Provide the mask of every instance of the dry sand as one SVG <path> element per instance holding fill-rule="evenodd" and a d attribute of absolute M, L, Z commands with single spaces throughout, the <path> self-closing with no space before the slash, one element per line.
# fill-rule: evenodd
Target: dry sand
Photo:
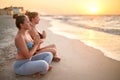
<path fill-rule="evenodd" d="M 14 44 L 14 37 L 17 31 L 16 31 L 17 29 L 15 28 L 14 21 L 10 16 L 0 16 L 0 29 L 1 33 L 0 38 L 0 80 L 120 80 L 120 62 L 118 61 L 116 61 L 104 56 L 102 52 L 98 50 L 91 47 L 87 46 L 83 43 L 78 40 L 69 39 L 62 36 L 61 36 L 54 34 L 46 28 L 53 26 L 52 25 L 48 23 L 51 21 L 41 19 L 40 25 L 41 23 L 40 29 L 45 29 L 47 33 L 47 39 L 43 45 L 44 46 L 50 44 L 55 43 L 57 47 L 58 55 L 62 58 L 61 62 L 55 63 L 57 62 L 52 62 L 53 67 L 52 71 L 49 72 L 44 76 L 40 78 L 41 77 L 26 76 L 22 76 L 14 74 L 12 67 L 13 62 L 15 59 L 15 54 L 16 50 Z"/>

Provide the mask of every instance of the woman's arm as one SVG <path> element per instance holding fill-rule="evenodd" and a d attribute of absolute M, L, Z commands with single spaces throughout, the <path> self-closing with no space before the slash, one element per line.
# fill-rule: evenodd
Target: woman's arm
<path fill-rule="evenodd" d="M 26 59 L 27 57 L 27 59 L 32 57 L 32 55 L 34 55 L 38 47 L 38 44 L 34 44 L 33 48 L 30 50 L 28 50 L 26 43 L 23 37 L 21 36 L 20 36 L 15 39 L 15 43 L 16 47 L 20 49 L 19 53 L 20 51 L 20 55 L 21 53 Z"/>

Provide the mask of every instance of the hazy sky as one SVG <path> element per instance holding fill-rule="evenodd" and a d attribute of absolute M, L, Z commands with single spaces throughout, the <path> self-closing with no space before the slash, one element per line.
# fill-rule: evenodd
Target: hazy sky
<path fill-rule="evenodd" d="M 56 14 L 120 14 L 120 0 L 0 0 L 0 8 L 12 6 L 24 7 L 25 10 L 40 11 L 41 13 Z"/>

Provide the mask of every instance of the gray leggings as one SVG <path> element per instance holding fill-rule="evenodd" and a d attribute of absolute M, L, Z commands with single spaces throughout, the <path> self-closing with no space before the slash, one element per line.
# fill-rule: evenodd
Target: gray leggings
<path fill-rule="evenodd" d="M 16 74 L 23 75 L 29 75 L 39 72 L 42 74 L 44 74 L 48 71 L 49 65 L 51 62 L 53 58 L 53 57 L 52 53 L 48 52 L 42 52 L 44 53 L 40 53 L 35 55 L 30 59 L 20 60 L 16 60 L 13 65 L 14 70 Z"/>

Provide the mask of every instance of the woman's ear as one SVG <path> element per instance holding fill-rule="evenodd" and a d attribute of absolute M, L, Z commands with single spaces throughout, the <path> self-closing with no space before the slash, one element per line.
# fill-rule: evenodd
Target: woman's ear
<path fill-rule="evenodd" d="M 34 21 L 34 17 L 33 19 L 32 17 L 30 22 L 33 22 Z"/>
<path fill-rule="evenodd" d="M 20 23 L 20 28 L 24 26 L 22 25 L 24 24 Z"/>

